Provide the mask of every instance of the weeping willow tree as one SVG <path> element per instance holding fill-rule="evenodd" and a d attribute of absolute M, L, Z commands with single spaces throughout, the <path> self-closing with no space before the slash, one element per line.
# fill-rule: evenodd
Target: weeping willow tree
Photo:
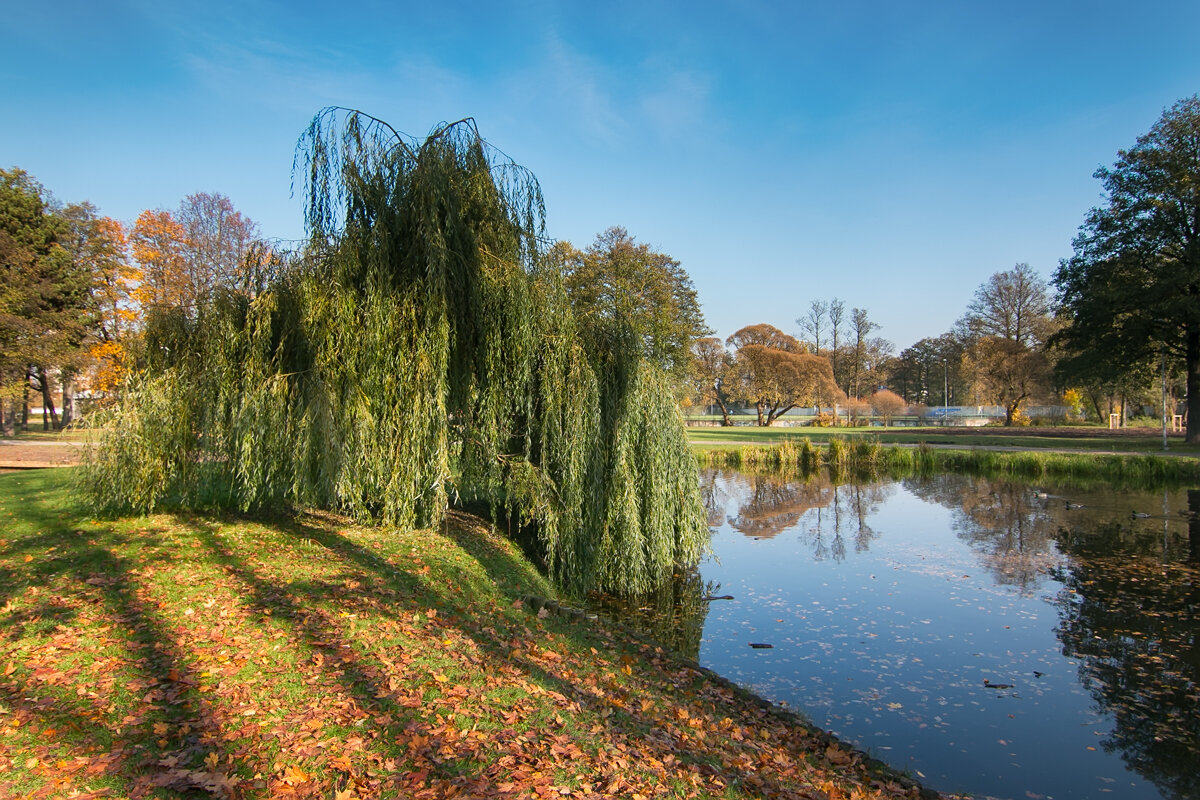
<path fill-rule="evenodd" d="M 168 503 L 256 510 L 307 506 L 336 510 L 364 520 L 405 527 L 437 525 L 454 496 L 483 498 L 536 523 L 553 577 L 570 591 L 648 592 L 678 564 L 696 561 L 707 533 L 694 462 L 689 452 L 669 376 L 643 356 L 631 330 L 584 331 L 570 306 L 561 266 L 541 255 L 544 205 L 534 177 L 485 143 L 470 119 L 437 128 L 422 142 L 408 140 L 386 124 L 358 112 L 328 109 L 317 116 L 299 142 L 295 171 L 304 183 L 309 243 L 290 268 L 252 300 L 227 292 L 209 297 L 195 313 L 163 312 L 147 325 L 147 365 L 108 424 L 83 473 L 91 494 L 104 506 L 148 511 Z"/>

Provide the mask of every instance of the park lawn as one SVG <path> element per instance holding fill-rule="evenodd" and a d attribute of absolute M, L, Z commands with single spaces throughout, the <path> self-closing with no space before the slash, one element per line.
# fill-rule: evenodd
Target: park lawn
<path fill-rule="evenodd" d="M 516 547 L 476 518 L 453 513 L 441 530 L 407 531 L 357 526 L 333 515 L 311 514 L 271 520 L 180 513 L 104 520 L 80 509 L 67 470 L 34 470 L 0 476 L 0 777 L 1 795 L 27 797 L 443 797 L 730 797 L 863 798 L 915 796 L 918 790 L 851 749 L 609 624 L 532 613 L 524 596 L 554 593 Z"/>
<path fill-rule="evenodd" d="M 43 430 L 40 418 L 35 423 L 31 422 L 29 431 L 18 431 L 11 437 L 13 441 L 22 442 L 37 442 L 58 443 L 87 442 L 89 433 L 84 426 L 73 426 L 61 431 L 49 430 Z"/>
<path fill-rule="evenodd" d="M 769 444 L 808 438 L 815 444 L 825 443 L 832 437 L 851 439 L 866 437 L 884 444 L 916 445 L 921 443 L 969 448 L 982 446 L 1077 451 L 1150 453 L 1163 453 L 1161 433 L 1109 433 L 1104 429 L 1065 429 L 1060 433 L 1040 429 L 1038 433 L 1025 433 L 1020 429 L 985 428 L 967 431 L 961 429 L 860 427 L 856 428 L 781 428 L 747 427 L 691 427 L 687 429 L 689 441 L 695 446 L 710 447 L 749 443 Z M 1169 452 L 1178 455 L 1200 456 L 1200 445 L 1185 445 L 1181 433 L 1169 436 Z"/>

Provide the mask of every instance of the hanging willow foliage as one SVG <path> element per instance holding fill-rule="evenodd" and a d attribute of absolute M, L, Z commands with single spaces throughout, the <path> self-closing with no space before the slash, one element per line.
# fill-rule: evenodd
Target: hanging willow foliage
<path fill-rule="evenodd" d="M 697 560 L 707 533 L 696 473 L 668 376 L 640 356 L 633 334 L 584 335 L 570 308 L 560 267 L 540 257 L 543 201 L 534 177 L 488 146 L 470 120 L 440 127 L 421 143 L 408 141 L 384 123 L 357 112 L 329 109 L 316 116 L 297 148 L 296 172 L 304 179 L 309 246 L 295 264 L 251 302 L 235 294 L 215 293 L 192 318 L 180 312 L 158 316 L 147 328 L 148 367 L 107 425 L 83 472 L 90 491 L 102 506 L 150 510 L 165 503 L 268 509 L 302 505 L 340 510 L 361 519 L 401 526 L 435 526 L 454 495 L 487 499 L 537 525 L 552 574 L 569 591 L 648 592 L 681 564 Z"/>

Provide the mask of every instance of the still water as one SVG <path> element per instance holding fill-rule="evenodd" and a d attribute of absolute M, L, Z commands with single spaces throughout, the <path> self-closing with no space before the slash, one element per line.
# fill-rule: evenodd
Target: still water
<path fill-rule="evenodd" d="M 839 486 L 825 478 L 796 479 L 711 471 L 702 477 L 713 531 L 712 555 L 668 597 L 641 609 L 658 634 L 711 669 L 794 711 L 935 788 L 997 798 L 1200 798 L 1200 519 L 1200 490 L 1077 490 L 954 474 Z M 701 600 L 711 595 L 733 595 L 733 600 Z"/>

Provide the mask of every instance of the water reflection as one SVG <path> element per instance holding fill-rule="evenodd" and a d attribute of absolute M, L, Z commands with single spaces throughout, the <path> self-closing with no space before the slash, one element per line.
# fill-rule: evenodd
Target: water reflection
<path fill-rule="evenodd" d="M 589 598 L 589 607 L 620 620 L 691 660 L 698 660 L 701 640 L 705 621 L 712 598 L 720 589 L 718 584 L 704 580 L 697 566 L 675 575 L 655 591 L 641 596 L 614 596 L 594 594 Z"/>
<path fill-rule="evenodd" d="M 822 474 L 800 478 L 711 471 L 702 475 L 715 557 L 623 613 L 661 641 L 767 696 L 802 708 L 810 717 L 900 767 L 925 774 L 934 786 L 1006 797 L 1200 799 L 1200 490 L 1137 491 L 1102 487 L 1034 486 L 1005 478 L 946 475 L 841 484 Z M 749 649 L 754 640 L 774 643 L 770 651 Z M 706 600 L 724 591 L 735 601 Z"/>
<path fill-rule="evenodd" d="M 1126 764 L 1159 787 L 1167 798 L 1200 798 L 1200 772 L 1196 768 L 1200 747 L 1200 640 L 1200 571 L 1195 559 L 1194 545 L 1200 538 L 1200 521 L 1192 519 L 1186 539 L 1169 531 L 1162 538 L 1154 531 L 1128 523 L 1059 529 L 1058 543 L 1070 560 L 1056 572 L 1063 587 L 1055 599 L 1061 617 L 1057 633 L 1066 656 L 1079 659 L 1079 678 L 1096 702 L 1114 717 L 1116 723 L 1102 742 L 1106 751 L 1119 754 Z M 1189 499 L 1196 502 L 1200 493 L 1192 489 Z"/>
<path fill-rule="evenodd" d="M 1042 575 L 1058 560 L 1050 545 L 1058 523 L 1057 512 L 1066 510 L 1065 502 L 1050 498 L 1046 493 L 1027 484 L 1007 479 L 967 477 L 959 474 L 905 479 L 904 486 L 917 497 L 950 509 L 952 513 L 952 529 L 958 537 L 979 554 L 981 564 L 990 571 L 997 584 L 1016 587 L 1026 594 L 1036 590 Z"/>
<path fill-rule="evenodd" d="M 824 470 L 804 477 L 786 477 L 774 474 L 719 472 L 711 469 L 702 475 L 702 485 L 709 486 L 712 497 L 723 497 L 736 511 L 723 520 L 721 512 L 710 513 L 710 524 L 719 525 L 725 521 L 734 530 L 752 539 L 769 539 L 785 531 L 802 530 L 814 556 L 818 560 L 829 558 L 840 561 L 846 557 L 847 538 L 852 539 L 855 552 L 866 551 L 876 534 L 868 522 L 870 517 L 895 490 L 892 485 L 881 483 L 845 483 L 837 485 Z"/>

